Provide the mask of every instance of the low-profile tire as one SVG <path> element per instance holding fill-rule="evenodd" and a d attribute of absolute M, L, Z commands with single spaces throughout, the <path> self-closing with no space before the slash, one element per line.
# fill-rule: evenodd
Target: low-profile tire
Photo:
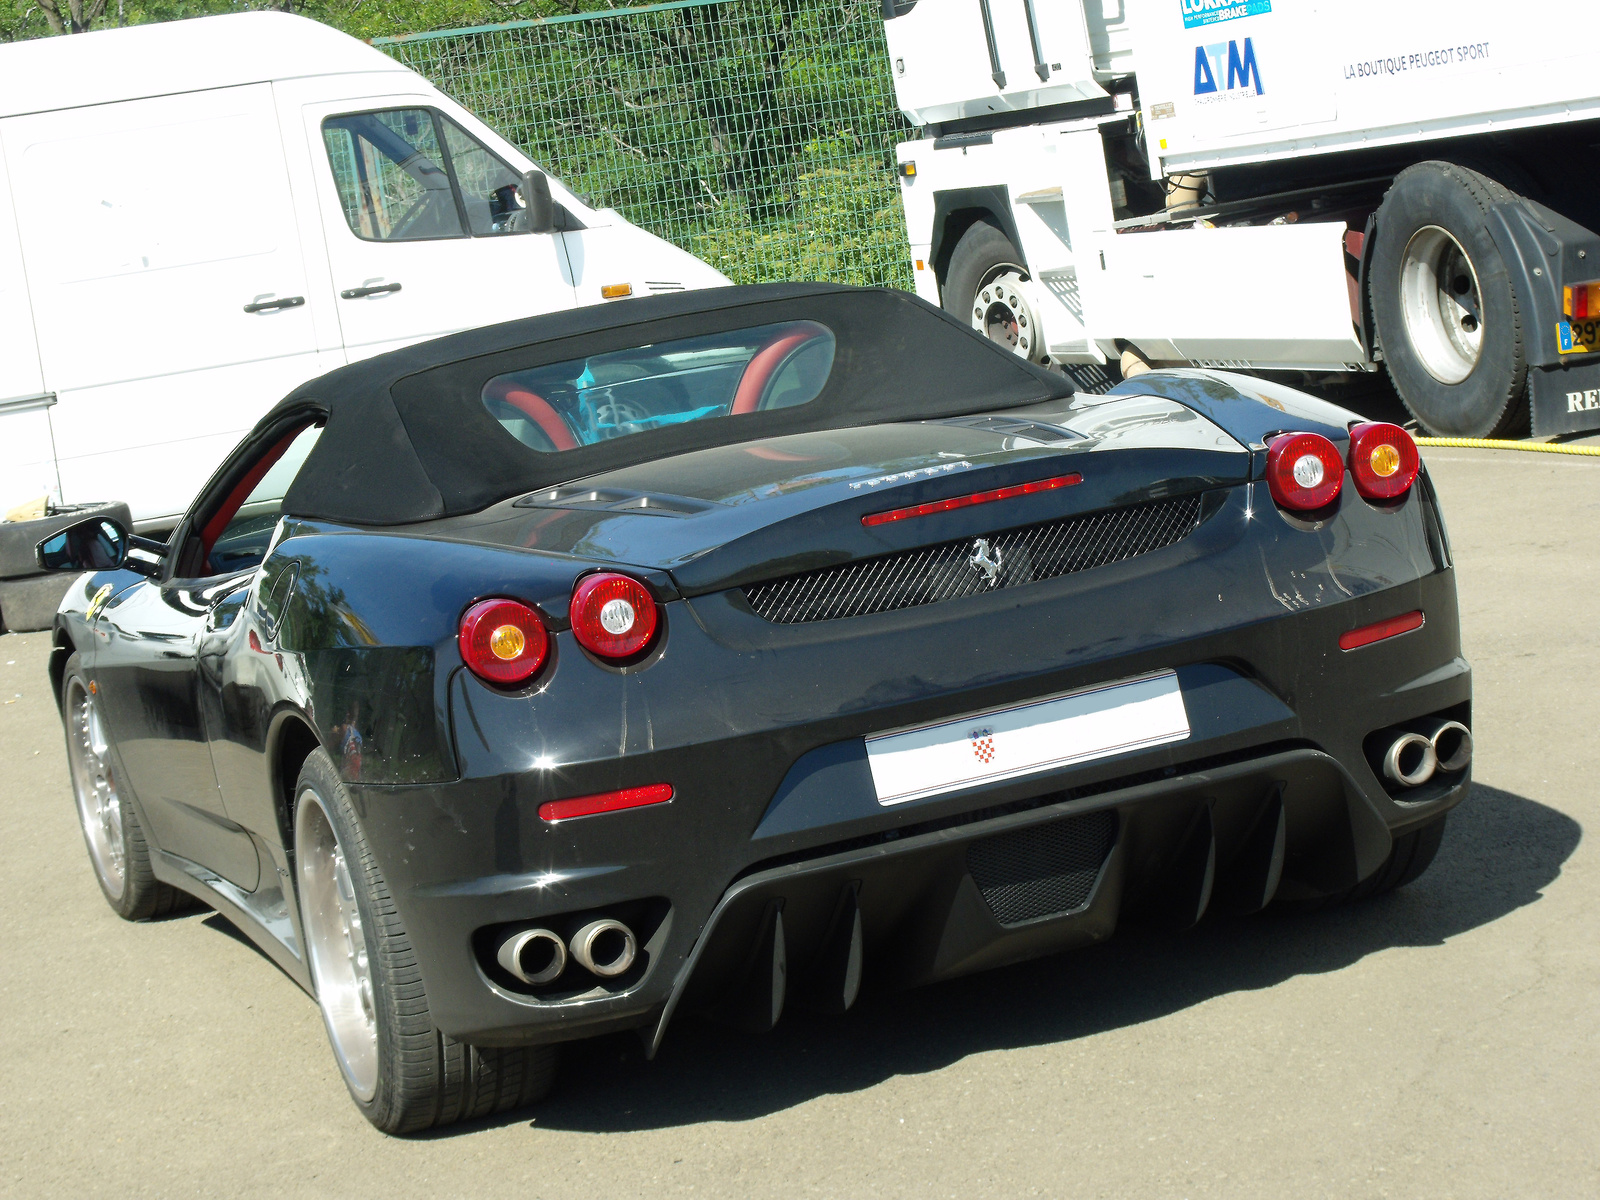
<path fill-rule="evenodd" d="M 1525 434 L 1529 421 L 1526 351 L 1528 309 L 1518 294 L 1518 284 L 1489 231 L 1486 216 L 1493 205 L 1517 200 L 1506 187 L 1481 173 L 1456 164 L 1434 161 L 1413 165 L 1397 175 L 1377 213 L 1376 236 L 1368 277 L 1371 310 L 1385 365 L 1403 402 L 1427 432 L 1441 436 L 1485 438 Z"/>
<path fill-rule="evenodd" d="M 355 1105 L 376 1128 L 391 1134 L 413 1133 L 530 1104 L 544 1097 L 553 1085 L 559 1060 L 559 1045 L 484 1049 L 454 1041 L 434 1027 L 416 958 L 381 871 L 365 839 L 346 788 L 327 752 L 319 748 L 307 758 L 295 788 L 295 875 L 308 964 L 336 1061 Z"/>
<path fill-rule="evenodd" d="M 101 890 L 111 908 L 124 919 L 134 921 L 169 915 L 198 905 L 191 896 L 156 879 L 151 866 L 149 846 L 136 813 L 116 769 L 98 696 L 82 670 L 79 654 L 73 653 L 65 664 L 62 681 L 61 708 L 75 802 L 90 861 Z"/>
<path fill-rule="evenodd" d="M 951 255 L 941 290 L 942 307 L 948 314 L 1034 364 L 1049 362 L 1045 347 L 1038 344 L 1039 321 L 1024 292 L 1013 286 L 1030 278 L 1021 254 L 1002 230 L 982 219 L 969 227 L 962 235 Z"/>

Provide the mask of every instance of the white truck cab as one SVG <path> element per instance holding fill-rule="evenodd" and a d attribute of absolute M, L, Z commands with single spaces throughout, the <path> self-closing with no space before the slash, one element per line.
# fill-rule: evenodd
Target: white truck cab
<path fill-rule="evenodd" d="M 417 74 L 358 40 L 301 17 L 263 12 L 205 18 L 0 46 L 0 511 L 41 495 L 60 505 L 112 497 L 127 500 L 141 529 L 168 527 L 243 432 L 292 387 L 348 361 L 456 330 L 615 298 L 727 284 L 721 273 L 606 210 L 594 210 L 551 178 L 552 228 L 531 229 L 520 191 L 536 164 Z"/>

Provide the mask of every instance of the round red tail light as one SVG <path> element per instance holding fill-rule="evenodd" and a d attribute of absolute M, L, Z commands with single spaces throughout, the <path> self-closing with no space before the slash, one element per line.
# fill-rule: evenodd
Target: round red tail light
<path fill-rule="evenodd" d="M 598 656 L 613 659 L 629 658 L 645 649 L 655 636 L 659 621 L 655 600 L 646 587 L 634 578 L 614 573 L 602 572 L 586 576 L 578 582 L 571 599 L 570 616 L 573 633 L 580 645 Z"/>
<path fill-rule="evenodd" d="M 1344 465 L 1333 442 L 1320 435 L 1309 433 L 1288 433 L 1272 439 L 1268 447 L 1267 481 L 1272 498 L 1282 507 L 1298 511 L 1316 510 L 1330 504 L 1340 493 L 1344 476 Z"/>
<path fill-rule="evenodd" d="M 1354 484 L 1358 492 L 1367 499 L 1388 500 L 1403 496 L 1413 484 L 1420 467 L 1420 458 L 1415 442 L 1404 429 L 1390 423 L 1370 422 L 1352 427 L 1349 460 Z"/>
<path fill-rule="evenodd" d="M 491 683 L 503 686 L 523 684 L 540 670 L 548 655 L 549 636 L 538 613 L 526 605 L 510 599 L 490 599 L 474 604 L 463 614 L 458 635 L 458 644 L 463 661 L 474 674 Z"/>

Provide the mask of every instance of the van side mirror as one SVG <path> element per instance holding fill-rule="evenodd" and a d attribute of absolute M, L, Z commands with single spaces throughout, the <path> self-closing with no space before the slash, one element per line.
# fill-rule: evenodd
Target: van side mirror
<path fill-rule="evenodd" d="M 552 233 L 556 227 L 556 206 L 551 194 L 547 176 L 542 172 L 535 170 L 524 173 L 522 177 L 521 189 L 525 212 L 524 219 L 526 231 L 534 233 Z"/>
<path fill-rule="evenodd" d="M 131 544 L 131 533 L 119 522 L 111 518 L 97 517 L 78 522 L 39 542 L 36 549 L 37 564 L 46 571 L 71 571 L 76 572 L 120 569 L 126 565 Z"/>
<path fill-rule="evenodd" d="M 152 578 L 160 575 L 167 545 L 134 535 L 120 522 L 106 517 L 94 517 L 74 524 L 39 542 L 36 547 L 36 562 L 45 571 L 77 572 L 128 569 Z M 131 550 L 139 550 L 146 557 L 131 557 Z"/>

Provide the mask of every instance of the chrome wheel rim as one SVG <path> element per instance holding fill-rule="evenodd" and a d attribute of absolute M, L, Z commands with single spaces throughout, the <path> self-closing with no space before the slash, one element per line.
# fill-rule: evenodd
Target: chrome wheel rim
<path fill-rule="evenodd" d="M 115 774 L 109 760 L 109 743 L 97 703 L 78 678 L 70 680 L 66 704 L 70 768 L 79 817 L 92 862 L 106 893 L 114 900 L 120 900 L 126 888 L 126 851 L 120 800 Z"/>
<path fill-rule="evenodd" d="M 300 794 L 296 827 L 296 862 L 301 910 L 311 972 L 319 1004 L 335 1055 L 350 1090 L 362 1101 L 371 1100 L 376 1090 L 378 1067 L 378 1037 L 374 989 L 367 943 L 348 865 L 320 796 L 309 787 Z"/>
<path fill-rule="evenodd" d="M 975 293 L 970 319 L 971 327 L 986 337 L 1025 358 L 1035 359 L 1043 355 L 1043 348 L 1038 345 L 1039 321 L 1021 286 L 1025 280 L 1020 267 L 1007 264 L 991 269 Z"/>
<path fill-rule="evenodd" d="M 1425 370 L 1442 384 L 1459 384 L 1473 372 L 1481 356 L 1483 321 L 1481 294 L 1475 268 L 1462 246 L 1448 231 L 1436 226 L 1425 226 L 1412 236 L 1402 257 L 1400 280 L 1401 313 L 1407 336 Z"/>

